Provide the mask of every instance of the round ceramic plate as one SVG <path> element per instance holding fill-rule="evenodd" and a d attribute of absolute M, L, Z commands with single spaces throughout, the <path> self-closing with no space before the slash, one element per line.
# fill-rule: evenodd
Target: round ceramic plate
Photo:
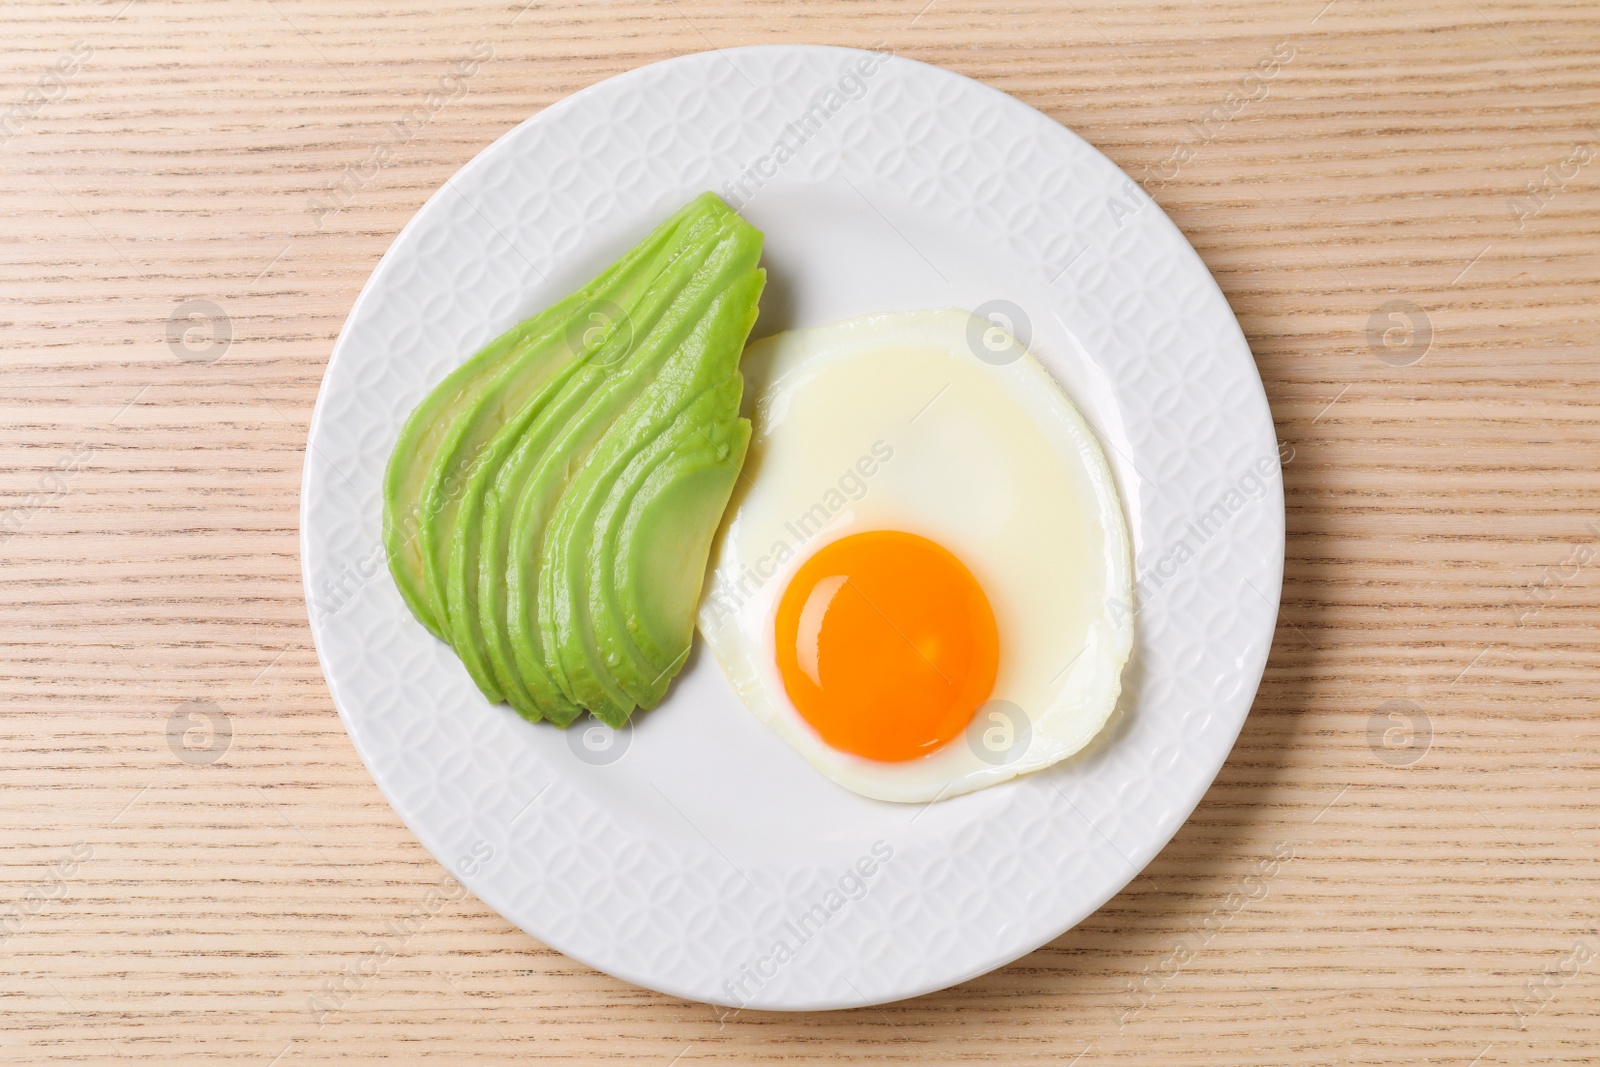
<path fill-rule="evenodd" d="M 619 979 L 732 1008 L 799 1009 L 846 1007 L 904 998 L 961 982 L 1015 959 L 1065 932 L 1117 892 L 1160 850 L 1198 802 L 1229 752 L 1256 690 L 1274 629 L 1285 541 L 1278 444 L 1254 361 L 1231 311 L 1198 256 L 1142 189 L 1084 141 L 1028 106 L 968 78 L 902 58 L 838 48 L 774 46 L 695 54 L 642 68 L 582 91 L 510 131 L 444 184 L 400 235 L 360 295 L 332 355 L 311 427 L 303 494 L 303 561 L 314 635 L 332 695 L 357 749 L 391 803 L 428 849 L 486 903 L 538 939 Z M 1085 413 L 1106 448 L 1128 513 L 1138 580 L 1135 648 L 1116 715 L 1090 748 L 1049 770 L 927 806 L 871 802 L 826 780 L 743 707 L 700 644 L 663 704 L 614 737 L 529 724 L 482 698 L 453 654 L 410 616 L 388 574 L 380 545 L 381 477 L 404 418 L 449 370 L 505 328 L 583 283 L 695 194 L 714 189 L 764 233 L 769 280 L 755 336 L 877 312 L 955 306 L 996 313 L 1027 343 Z"/>

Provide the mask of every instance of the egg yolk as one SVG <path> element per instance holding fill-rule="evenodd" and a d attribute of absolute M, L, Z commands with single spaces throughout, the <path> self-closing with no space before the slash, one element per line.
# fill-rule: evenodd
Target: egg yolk
<path fill-rule="evenodd" d="M 932 540 L 899 531 L 873 531 L 851 535 L 826 545 L 799 567 L 779 602 L 775 626 L 777 659 L 785 688 L 798 712 L 832 748 L 874 760 L 898 762 L 929 754 L 960 734 L 992 692 L 998 665 L 998 639 L 995 618 L 983 590 L 958 558 Z"/>

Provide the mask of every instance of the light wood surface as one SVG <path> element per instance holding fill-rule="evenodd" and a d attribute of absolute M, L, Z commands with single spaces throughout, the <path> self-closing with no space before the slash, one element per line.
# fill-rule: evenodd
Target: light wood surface
<path fill-rule="evenodd" d="M 1600 38 L 1600 10 L 1586 0 L 1183 2 L 607 3 L 300 0 L 11 0 L 0 16 L 0 525 L 17 528 L 0 553 L 0 1063 L 212 1064 L 805 1062 L 1350 1065 L 1592 1063 L 1600 1056 L 1600 723 L 1600 474 L 1600 247 Z M 545 949 L 470 897 L 445 903 L 376 974 L 346 985 L 336 1012 L 310 1006 L 446 877 L 382 800 L 339 725 L 310 644 L 296 549 L 302 449 L 323 366 L 354 296 L 400 227 L 435 188 L 498 134 L 577 89 L 644 63 L 707 47 L 770 42 L 880 43 L 1008 91 L 1076 130 L 1148 186 L 1214 271 L 1249 336 L 1285 441 L 1289 540 L 1283 615 L 1261 693 L 1232 757 L 1190 822 L 1145 873 L 1083 925 L 1014 965 L 952 990 L 897 1005 L 827 1015 L 725 1014 L 627 986 Z M 390 163 L 320 221 L 312 208 L 479 41 L 494 48 L 463 97 L 439 109 Z M 1392 299 L 1416 306 L 1433 336 L 1421 362 L 1393 367 L 1368 342 L 1373 312 Z M 185 300 L 211 300 L 232 325 L 216 361 L 174 358 L 167 320 Z M 232 732 L 199 754 L 168 738 L 173 717 L 213 706 Z M 1293 57 L 1224 120 L 1208 120 L 1264 56 L 1286 46 Z M 1417 705 L 1432 740 L 1382 713 L 1371 745 L 1373 714 L 1389 700 Z M 1380 318 L 1394 362 L 1407 357 L 1405 319 Z M 1208 133 L 1173 175 L 1168 165 L 1192 124 Z"/>

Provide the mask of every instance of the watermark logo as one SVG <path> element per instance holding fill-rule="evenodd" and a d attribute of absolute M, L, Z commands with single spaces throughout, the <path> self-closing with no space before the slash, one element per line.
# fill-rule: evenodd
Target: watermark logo
<path fill-rule="evenodd" d="M 1190 933 L 1182 937 L 1166 956 L 1154 965 L 1147 965 L 1141 970 L 1137 981 L 1129 980 L 1114 1007 L 1119 1032 L 1136 1019 L 1230 922 L 1250 904 L 1265 899 L 1269 892 L 1269 884 L 1296 855 L 1295 845 L 1288 841 L 1280 841 L 1272 846 L 1271 855 L 1258 860 L 1251 872 L 1242 877 L 1239 883 L 1201 922 L 1198 928 L 1189 922 Z"/>
<path fill-rule="evenodd" d="M 1366 334 L 1369 347 L 1375 357 L 1392 367 L 1406 367 L 1416 364 L 1424 358 L 1431 347 L 1433 330 L 1429 316 L 1420 306 L 1409 300 L 1395 299 L 1386 302 L 1374 310 L 1369 317 Z"/>
<path fill-rule="evenodd" d="M 980 304 L 974 311 L 967 328 L 967 341 L 969 349 L 980 361 L 996 366 L 1003 366 L 1014 362 L 1023 355 L 1032 339 L 1031 322 L 1025 311 L 1017 304 L 1003 299 L 993 299 Z"/>
<path fill-rule="evenodd" d="M 635 339 L 632 318 L 625 309 L 610 300 L 598 300 L 589 304 L 582 315 L 574 317 L 567 330 L 567 342 L 570 350 L 580 358 L 586 358 L 589 367 L 607 367 L 619 363 L 632 351 Z"/>
<path fill-rule="evenodd" d="M 745 164 L 737 177 L 724 182 L 721 188 L 723 199 L 737 211 L 742 208 L 819 134 L 849 102 L 859 100 L 867 94 L 869 80 L 874 77 L 894 53 L 881 43 L 870 54 L 860 57 L 832 84 L 817 92 L 803 112 L 784 124 L 782 131 L 766 152 Z"/>
<path fill-rule="evenodd" d="M 24 93 L 21 100 L 0 112 L 0 147 L 4 146 L 24 130 L 27 124 L 50 104 L 66 96 L 68 80 L 75 76 L 95 54 L 94 48 L 86 41 L 79 40 L 57 58 L 55 64 L 36 80 L 35 84 Z"/>
<path fill-rule="evenodd" d="M 716 583 L 709 593 L 706 605 L 712 625 L 720 624 L 724 619 L 735 615 L 793 559 L 853 502 L 862 499 L 867 493 L 869 480 L 894 457 L 894 450 L 886 441 L 878 440 L 836 479 L 810 507 L 784 524 L 783 531 L 766 553 L 731 577 L 718 574 Z"/>
<path fill-rule="evenodd" d="M 487 443 L 475 447 L 470 455 L 462 456 L 443 474 L 434 491 L 429 493 L 421 505 L 411 512 L 387 518 L 396 525 L 396 549 L 410 545 L 420 537 L 423 523 L 432 521 L 446 505 L 457 500 L 465 490 L 469 480 L 481 470 L 480 462 L 489 450 Z M 382 538 L 378 543 L 352 563 L 342 563 L 335 577 L 322 579 L 318 592 L 308 600 L 308 608 L 318 624 L 342 611 L 370 581 L 388 569 L 388 550 Z"/>
<path fill-rule="evenodd" d="M 1006 766 L 1014 762 L 1029 750 L 1032 735 L 1031 720 L 1021 707 L 1009 701 L 997 699 L 988 702 L 979 709 L 969 724 L 965 733 L 968 748 L 979 760 L 991 766 Z"/>
<path fill-rule="evenodd" d="M 804 946 L 816 938 L 851 904 L 865 898 L 880 871 L 895 857 L 894 849 L 883 840 L 878 840 L 861 856 L 841 873 L 816 901 L 786 922 L 766 953 L 742 965 L 738 974 L 723 983 L 722 990 L 730 1003 L 742 1008 L 794 958 Z"/>
<path fill-rule="evenodd" d="M 1540 974 L 1525 979 L 1523 996 L 1511 1006 L 1521 1029 L 1525 1029 L 1528 1019 L 1540 1013 L 1567 984 L 1579 977 L 1600 952 L 1586 939 L 1579 939 L 1561 959 L 1553 971 L 1547 966 Z"/>
<path fill-rule="evenodd" d="M 496 857 L 493 846 L 481 839 L 471 845 L 469 851 L 458 858 L 453 866 L 454 874 L 447 874 L 437 886 L 430 888 L 420 903 L 412 907 L 404 917 L 384 923 L 382 934 L 372 939 L 366 951 L 357 959 L 347 963 L 338 975 L 322 982 L 320 992 L 308 996 L 306 1010 L 315 1017 L 319 1028 L 343 1011 L 353 996 L 369 987 L 387 963 L 406 948 L 422 929 L 450 903 L 464 898 L 469 892 L 458 878 L 471 878 Z"/>
<path fill-rule="evenodd" d="M 1107 212 L 1118 230 L 1123 229 L 1127 219 L 1137 216 L 1146 206 L 1153 202 L 1148 194 L 1134 182 L 1129 180 L 1124 183 L 1122 191 L 1126 199 L 1120 197 L 1114 192 L 1108 196 L 1106 202 Z"/>
<path fill-rule="evenodd" d="M 1530 617 L 1537 614 L 1554 599 L 1557 591 L 1576 579 L 1585 567 L 1589 566 L 1600 554 L 1594 541 L 1575 546 L 1557 565 L 1544 568 L 1538 580 L 1525 586 L 1526 594 L 1520 606 L 1513 605 L 1517 626 L 1523 629 Z M 1584 525 L 1590 534 L 1600 539 L 1600 528 L 1593 520 Z"/>
<path fill-rule="evenodd" d="M 1280 441 L 1277 456 L 1262 456 L 1203 512 L 1186 523 L 1179 539 L 1168 551 L 1138 573 L 1131 601 L 1113 595 L 1107 602 L 1107 610 L 1118 623 L 1136 614 L 1208 544 L 1227 528 L 1249 503 L 1263 499 L 1274 477 L 1295 458 L 1296 450 L 1290 442 Z"/>
<path fill-rule="evenodd" d="M 166 726 L 167 742 L 174 756 L 184 763 L 194 766 L 207 766 L 216 763 L 224 757 L 231 746 L 233 731 L 231 718 L 216 702 L 202 699 L 189 701 L 179 705 L 169 716 Z"/>
<path fill-rule="evenodd" d="M 181 361 L 212 365 L 224 355 L 232 343 L 233 335 L 231 320 L 222 308 L 211 300 L 197 298 L 185 301 L 175 307 L 166 324 L 166 341 L 173 355 Z"/>
<path fill-rule="evenodd" d="M 1407 700 L 1393 700 L 1385 702 L 1372 712 L 1367 724 L 1367 743 L 1372 754 L 1381 761 L 1392 766 L 1410 766 L 1420 761 L 1429 751 L 1433 734 L 1429 717 L 1419 705 Z"/>
<path fill-rule="evenodd" d="M 68 882 L 78 874 L 81 865 L 94 857 L 94 847 L 83 840 L 73 844 L 65 855 L 54 864 L 45 875 L 23 892 L 19 902 L 0 911 L 0 946 L 22 930 L 33 917 L 43 910 L 48 903 L 65 897 Z"/>
<path fill-rule="evenodd" d="M 327 186 L 322 193 L 309 199 L 308 207 L 321 230 L 327 215 L 337 214 L 349 207 L 370 182 L 399 155 L 444 108 L 468 95 L 470 81 L 495 54 L 493 46 L 485 41 L 477 41 L 470 47 L 467 57 L 454 64 L 450 70 L 438 79 L 435 90 L 427 94 L 420 105 L 411 109 L 385 128 L 386 139 L 373 144 L 357 163 L 345 163 L 339 178 Z"/>
<path fill-rule="evenodd" d="M 1275 45 L 1237 85 L 1227 93 L 1222 102 L 1202 114 L 1198 120 L 1185 123 L 1184 127 L 1187 134 L 1155 168 L 1147 168 L 1139 183 L 1149 189 L 1152 181 L 1161 184 L 1175 179 L 1183 167 L 1195 159 L 1200 149 L 1210 144 L 1248 105 L 1266 99 L 1271 82 L 1296 55 L 1294 47 L 1287 39 Z"/>
<path fill-rule="evenodd" d="M 77 442 L 72 451 L 57 459 L 53 470 L 40 477 L 35 487 L 19 505 L 0 513 L 0 544 L 4 543 L 23 530 L 34 513 L 69 493 L 71 481 L 97 449 L 84 442 Z"/>
<path fill-rule="evenodd" d="M 1535 179 L 1529 179 L 1524 185 L 1525 197 L 1508 199 L 1508 207 L 1520 232 L 1529 220 L 1539 215 L 1551 201 L 1573 181 L 1584 167 L 1595 159 L 1597 152 L 1593 144 L 1576 144 L 1566 157 L 1557 163 L 1546 166 Z"/>
<path fill-rule="evenodd" d="M 617 762 L 626 754 L 631 745 L 633 733 L 633 724 L 631 719 L 625 722 L 621 729 L 615 729 L 596 720 L 589 719 L 572 726 L 565 731 L 568 748 L 580 762 L 593 766 L 608 766 Z"/>

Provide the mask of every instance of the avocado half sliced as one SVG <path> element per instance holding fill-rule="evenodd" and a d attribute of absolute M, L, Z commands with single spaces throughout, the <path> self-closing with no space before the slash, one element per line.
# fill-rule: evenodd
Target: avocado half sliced
<path fill-rule="evenodd" d="M 654 707 L 687 658 L 709 547 L 744 460 L 751 427 L 737 415 L 744 384 L 738 366 L 766 277 L 758 265 L 762 236 L 709 192 L 689 203 L 583 288 L 502 334 L 445 379 L 408 418 L 386 471 L 383 528 L 390 569 L 407 607 L 431 632 L 452 644 L 475 682 L 492 702 L 509 702 L 523 717 L 568 725 L 584 710 L 617 727 L 638 707 Z"/>
<path fill-rule="evenodd" d="M 616 727 L 638 706 L 651 707 L 664 695 L 670 667 L 687 659 L 693 612 L 681 619 L 685 627 L 666 655 L 639 655 L 631 635 L 640 624 L 638 617 L 607 610 L 615 599 L 595 596 L 590 584 L 592 561 L 624 553 L 650 555 L 658 548 L 633 532 L 625 539 L 599 516 L 613 493 L 626 493 L 642 471 L 633 462 L 643 454 L 664 458 L 680 469 L 699 465 L 706 444 L 719 445 L 718 457 L 726 484 L 712 516 L 669 493 L 664 499 L 687 537 L 664 567 L 651 569 L 667 599 L 694 604 L 700 591 L 711 539 L 744 458 L 749 424 L 737 418 L 743 383 L 736 364 L 764 280 L 760 273 L 745 271 L 732 288 L 718 292 L 694 327 L 707 340 L 719 334 L 736 343 L 680 344 L 628 412 L 610 425 L 553 512 L 540 563 L 539 636 L 567 687 L 596 717 Z M 683 588 L 677 576 L 685 568 L 693 570 L 692 588 Z M 690 350 L 707 352 L 706 358 L 687 359 Z M 583 537 L 566 536 L 566 531 L 586 531 Z"/>
<path fill-rule="evenodd" d="M 507 555 L 517 509 L 536 512 L 560 492 L 565 468 L 582 458 L 577 449 L 560 447 L 563 430 L 593 404 L 609 373 L 629 357 L 637 330 L 658 318 L 666 302 L 710 251 L 719 220 L 710 212 L 681 213 L 672 220 L 680 224 L 670 241 L 621 276 L 622 285 L 600 287 L 558 334 L 557 350 L 566 362 L 514 417 L 499 424 L 464 495 L 453 540 L 445 593 L 450 640 L 480 687 L 490 699 L 503 698 L 528 718 L 576 716 L 572 700 L 549 676 L 537 657 L 518 668 L 508 625 Z M 531 491 L 528 482 L 541 470 L 548 476 Z M 493 411 L 484 411 L 484 421 L 494 426 Z"/>

